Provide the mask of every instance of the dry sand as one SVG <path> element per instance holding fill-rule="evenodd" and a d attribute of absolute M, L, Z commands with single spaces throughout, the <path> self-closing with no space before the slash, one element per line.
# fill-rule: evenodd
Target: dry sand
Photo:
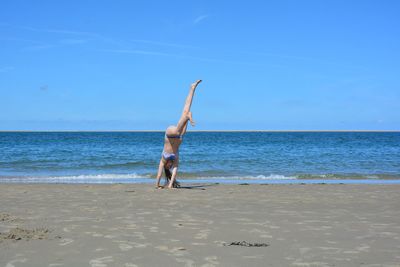
<path fill-rule="evenodd" d="M 155 190 L 152 185 L 23 185 L 1 184 L 0 189 L 0 266 L 12 267 L 23 266 L 90 266 L 94 267 L 109 266 L 267 266 L 400 266 L 400 185 L 225 185 L 205 184 L 177 190 Z"/>

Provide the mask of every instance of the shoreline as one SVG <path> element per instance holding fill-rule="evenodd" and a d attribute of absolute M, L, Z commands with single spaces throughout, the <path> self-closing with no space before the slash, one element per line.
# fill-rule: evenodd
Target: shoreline
<path fill-rule="evenodd" d="M 233 185 L 211 184 L 194 185 L 177 190 L 158 190 L 147 184 L 80 184 L 1 184 L 0 189 L 1 198 L 0 215 L 0 265 L 27 266 L 161 266 L 381 266 L 396 266 L 400 259 L 398 252 L 400 248 L 400 204 L 399 185 L 327 185 L 317 184 L 300 186 L 296 185 Z"/>
<path fill-rule="evenodd" d="M 269 132 L 274 133 L 272 132 L 283 133 L 292 132 L 297 133 L 308 132 L 312 133 L 313 132 L 319 133 L 324 132 L 331 133 L 329 132 L 336 133 L 356 132 L 365 133 L 383 133 L 387 132 L 392 133 L 400 133 L 400 130 L 360 130 L 354 129 L 356 130 L 347 129 L 349 130 L 189 130 L 186 132 L 206 132 L 204 133 L 211 132 L 209 133 L 218 132 L 226 133 L 233 132 L 264 132 L 268 133 Z M 166 130 L 0 130 L 0 133 L 18 133 L 22 132 L 33 133 L 49 133 L 53 132 L 58 133 L 70 133 L 68 132 L 75 133 L 85 132 L 92 133 L 117 133 L 122 132 L 120 133 L 128 132 L 126 133 L 133 132 L 143 133 L 154 132 L 160 132 L 164 133 Z"/>
<path fill-rule="evenodd" d="M 272 185 L 276 184 L 287 185 L 310 185 L 314 184 L 341 185 L 400 185 L 400 179 L 177 179 L 182 185 L 193 184 L 211 184 L 234 185 L 241 185 L 245 184 L 252 185 Z M 111 178 L 93 179 L 89 178 L 75 179 L 44 178 L 36 177 L 32 177 L 28 178 L 8 178 L 0 180 L 0 185 L 13 184 L 39 184 L 43 185 L 50 184 L 82 184 L 80 185 L 101 184 L 109 185 L 118 184 L 150 184 L 155 183 L 155 178 Z"/>

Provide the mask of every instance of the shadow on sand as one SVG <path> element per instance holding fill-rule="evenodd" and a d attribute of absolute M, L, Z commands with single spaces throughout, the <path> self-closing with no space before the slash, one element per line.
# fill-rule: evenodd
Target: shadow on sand
<path fill-rule="evenodd" d="M 187 185 L 182 185 L 177 189 L 189 189 L 202 190 L 206 190 L 206 187 L 218 186 L 220 184 L 218 183 L 206 183 L 208 184 L 203 184 Z"/>

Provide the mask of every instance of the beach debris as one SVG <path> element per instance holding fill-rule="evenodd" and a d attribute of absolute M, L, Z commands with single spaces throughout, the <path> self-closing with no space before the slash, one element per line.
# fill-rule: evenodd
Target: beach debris
<path fill-rule="evenodd" d="M 16 217 L 11 216 L 10 214 L 4 213 L 0 213 L 0 222 L 12 222 L 16 220 Z"/>
<path fill-rule="evenodd" d="M 27 240 L 31 240 L 35 239 L 38 240 L 47 239 L 50 232 L 50 230 L 45 228 L 37 228 L 32 230 L 28 229 L 25 229 L 17 227 L 12 229 L 7 233 L 1 233 L 0 231 L 0 241 L 3 240 L 23 240 L 21 239 Z"/>
<path fill-rule="evenodd" d="M 237 242 L 232 242 L 228 244 L 223 244 L 226 246 L 236 246 L 253 247 L 267 247 L 270 245 L 267 243 L 252 243 L 245 241 L 235 241 Z"/>

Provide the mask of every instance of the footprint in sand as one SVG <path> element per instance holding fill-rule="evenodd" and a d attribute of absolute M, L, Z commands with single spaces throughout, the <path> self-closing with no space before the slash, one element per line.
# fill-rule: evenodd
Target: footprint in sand
<path fill-rule="evenodd" d="M 217 259 L 219 258 L 216 256 L 208 256 L 210 257 L 206 257 L 205 260 L 207 263 L 201 266 L 206 267 L 206 266 L 208 267 L 215 266 L 219 264 L 219 261 Z"/>
<path fill-rule="evenodd" d="M 113 262 L 113 257 L 111 256 L 105 256 L 107 257 L 96 258 L 89 261 L 89 263 L 91 266 L 92 267 L 106 267 L 108 266 L 107 263 Z"/>
<path fill-rule="evenodd" d="M 360 246 L 356 247 L 357 250 L 363 252 L 369 252 L 370 250 L 370 246 L 366 244 L 361 244 Z"/>
<path fill-rule="evenodd" d="M 125 228 L 128 229 L 136 229 L 137 228 L 137 224 L 133 223 L 129 224 L 127 224 Z"/>
<path fill-rule="evenodd" d="M 160 246 L 156 246 L 155 248 L 161 251 L 173 254 L 176 257 L 181 257 L 188 253 L 186 248 L 182 247 L 176 247 L 170 248 L 167 246 L 163 246 L 164 245 Z"/>
<path fill-rule="evenodd" d="M 184 256 L 182 255 L 187 254 L 186 249 L 187 248 L 181 247 L 175 247 L 173 248 L 172 248 L 170 252 L 174 254 L 176 256 Z"/>
<path fill-rule="evenodd" d="M 204 246 L 208 244 L 205 243 L 194 242 L 190 244 L 194 245 L 192 246 Z"/>
<path fill-rule="evenodd" d="M 150 227 L 150 232 L 155 233 L 157 233 L 159 230 L 159 228 L 154 226 L 152 227 Z"/>
<path fill-rule="evenodd" d="M 264 255 L 263 254 L 259 254 L 257 255 L 247 256 L 243 256 L 244 259 L 263 259 L 264 257 Z"/>
<path fill-rule="evenodd" d="M 65 232 L 70 232 L 79 226 L 77 225 L 71 225 L 68 227 L 64 227 L 63 230 Z"/>
<path fill-rule="evenodd" d="M 144 232 L 134 232 L 133 231 L 132 236 L 138 238 L 136 239 L 141 239 L 142 240 L 146 239 L 143 233 Z"/>
<path fill-rule="evenodd" d="M 204 230 L 202 230 L 198 233 L 196 234 L 194 238 L 197 239 L 207 239 L 209 234 L 211 231 L 208 229 Z"/>
<path fill-rule="evenodd" d="M 317 267 L 315 266 L 322 267 L 327 267 L 331 266 L 331 265 L 325 262 L 308 262 L 296 261 L 292 263 L 292 266 L 305 267 Z"/>
<path fill-rule="evenodd" d="M 102 237 L 105 235 L 98 233 L 96 233 L 96 232 L 91 235 L 94 237 Z"/>
<path fill-rule="evenodd" d="M 151 244 L 148 243 L 144 243 L 130 242 L 135 248 L 145 248 Z"/>
<path fill-rule="evenodd" d="M 59 244 L 60 246 L 64 246 L 69 244 L 75 241 L 73 239 L 65 238 L 64 240 L 63 238 Z"/>
<path fill-rule="evenodd" d="M 120 250 L 125 252 L 130 250 L 134 247 L 130 245 L 125 243 L 121 243 L 123 244 L 119 244 L 119 248 L 122 249 Z"/>
<path fill-rule="evenodd" d="M 177 258 L 176 261 L 182 263 L 184 263 L 184 266 L 187 267 L 194 267 L 195 265 L 193 260 L 181 258 Z"/>
<path fill-rule="evenodd" d="M 268 234 L 261 234 L 260 237 L 265 238 L 273 238 L 273 236 Z"/>
<path fill-rule="evenodd" d="M 168 251 L 168 246 L 160 245 L 162 246 L 158 246 L 154 247 L 161 251 Z"/>
<path fill-rule="evenodd" d="M 307 253 L 311 250 L 311 248 L 305 247 L 301 248 L 299 248 L 299 251 L 301 255 L 303 255 Z"/>
<path fill-rule="evenodd" d="M 15 267 L 14 263 L 24 263 L 28 260 L 25 258 L 21 259 L 16 259 L 11 261 L 7 263 L 5 267 Z"/>

